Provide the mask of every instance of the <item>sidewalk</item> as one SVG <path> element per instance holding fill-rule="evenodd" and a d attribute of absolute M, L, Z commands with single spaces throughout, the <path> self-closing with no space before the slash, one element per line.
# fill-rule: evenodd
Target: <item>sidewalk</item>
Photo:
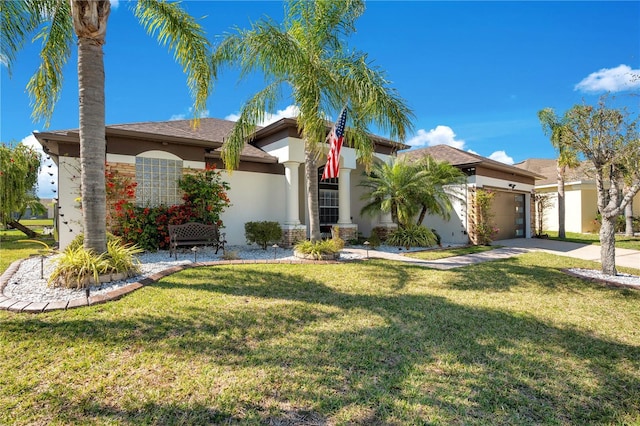
<path fill-rule="evenodd" d="M 600 258 L 600 246 L 544 239 L 528 238 L 513 239 L 496 241 L 494 245 L 501 247 L 485 252 L 453 257 L 430 261 L 417 259 L 399 254 L 386 252 L 369 249 L 369 258 L 378 258 L 401 261 L 431 268 L 443 270 L 466 266 L 482 262 L 507 258 L 533 251 L 541 251 L 557 255 L 570 257 L 599 262 Z M 621 266 L 640 269 L 640 251 L 616 248 L 616 266 Z M 362 249 L 345 248 L 345 252 L 352 252 L 366 257 L 366 251 Z"/>
<path fill-rule="evenodd" d="M 599 262 L 600 260 L 600 246 L 544 239 L 533 238 L 502 240 L 495 242 L 495 245 L 514 248 L 524 249 L 530 251 L 541 251 L 558 255 Z M 615 253 L 615 258 L 616 266 L 621 266 L 640 269 L 640 251 L 627 249 L 616 248 Z"/>

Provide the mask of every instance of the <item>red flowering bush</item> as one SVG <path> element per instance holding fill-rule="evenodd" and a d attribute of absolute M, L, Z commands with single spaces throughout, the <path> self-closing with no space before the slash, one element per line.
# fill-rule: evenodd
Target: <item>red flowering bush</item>
<path fill-rule="evenodd" d="M 181 224 L 189 222 L 197 222 L 222 226 L 220 215 L 230 204 L 226 191 L 230 188 L 228 184 L 221 180 L 220 172 L 211 167 L 186 176 L 178 182 L 180 187 L 184 192 L 184 203 L 179 205 L 150 207 L 143 207 L 135 206 L 135 184 L 124 184 L 107 176 L 107 192 L 109 200 L 110 190 L 115 199 L 113 203 L 114 221 L 112 225 L 112 232 L 120 236 L 127 242 L 136 244 L 145 250 L 152 251 L 169 248 L 169 241 L 168 224 Z"/>

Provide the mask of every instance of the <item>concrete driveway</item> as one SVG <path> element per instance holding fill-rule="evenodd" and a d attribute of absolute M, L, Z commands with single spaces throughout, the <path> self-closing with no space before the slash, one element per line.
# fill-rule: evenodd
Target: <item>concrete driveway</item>
<path fill-rule="evenodd" d="M 545 239 L 531 238 L 517 238 L 519 239 L 500 240 L 493 243 L 495 245 L 506 247 L 530 250 L 538 250 L 558 255 L 571 257 L 600 262 L 600 246 Z M 621 266 L 640 269 L 640 251 L 627 249 L 616 248 L 616 266 Z"/>

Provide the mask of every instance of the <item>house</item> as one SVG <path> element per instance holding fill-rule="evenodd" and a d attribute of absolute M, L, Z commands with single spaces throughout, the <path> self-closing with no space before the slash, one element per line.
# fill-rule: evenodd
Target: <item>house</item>
<path fill-rule="evenodd" d="M 532 195 L 536 180 L 543 177 L 538 174 L 509 165 L 466 151 L 445 145 L 438 145 L 409 151 L 399 154 L 410 160 L 415 160 L 427 155 L 440 162 L 445 161 L 463 171 L 467 176 L 466 184 L 456 190 L 458 197 L 453 197 L 454 213 L 448 222 L 436 216 L 425 218 L 424 225 L 437 230 L 444 242 L 466 243 L 469 239 L 475 243 L 474 227 L 476 220 L 475 204 L 474 199 L 477 189 L 491 190 L 495 194 L 491 206 L 494 224 L 498 231 L 493 240 L 516 238 L 531 238 L 534 227 L 534 205 Z"/>
<path fill-rule="evenodd" d="M 596 219 L 598 214 L 597 193 L 594 177 L 588 162 L 583 162 L 576 168 L 566 168 L 565 173 L 565 231 L 579 233 L 598 233 L 599 225 Z M 558 192 L 557 173 L 557 159 L 538 159 L 532 158 L 516 164 L 514 166 L 540 175 L 544 178 L 536 182 L 535 192 L 541 194 L 549 194 L 552 206 L 544 210 L 543 224 L 544 230 L 558 231 L 558 211 L 557 196 Z M 640 192 L 633 198 L 633 217 L 640 216 Z"/>
<path fill-rule="evenodd" d="M 251 221 L 275 221 L 281 224 L 284 233 L 282 244 L 289 245 L 308 236 L 308 222 L 304 178 L 304 142 L 299 135 L 295 119 L 285 118 L 257 130 L 242 151 L 239 168 L 231 172 L 223 171 L 223 179 L 230 184 L 229 197 L 232 205 L 222 214 L 228 244 L 245 244 L 244 223 Z M 139 205 L 175 204 L 182 201 L 176 182 L 187 169 L 204 169 L 206 165 L 224 169 L 220 154 L 223 141 L 234 125 L 231 121 L 205 117 L 195 130 L 187 120 L 108 125 L 105 132 L 107 149 L 106 160 L 107 170 L 114 170 L 137 181 L 136 200 Z M 494 208 L 496 221 L 501 230 L 496 238 L 527 237 L 531 236 L 531 194 L 536 174 L 449 147 L 439 146 L 421 150 L 409 151 L 406 155 L 432 155 L 437 160 L 445 160 L 467 172 L 466 198 L 456 206 L 455 218 L 449 222 L 427 217 L 429 226 L 438 230 L 444 243 L 468 243 L 472 214 L 466 207 L 476 188 L 493 188 L 498 194 Z M 341 152 L 339 178 L 318 182 L 320 224 L 325 232 L 337 224 L 341 236 L 347 240 L 359 235 L 369 236 L 374 228 L 390 230 L 395 227 L 389 214 L 372 217 L 360 216 L 360 210 L 367 203 L 362 198 L 365 189 L 359 185 L 366 169 L 357 161 L 356 150 L 345 145 Z M 79 138 L 78 129 L 33 133 L 58 166 L 58 206 L 60 247 L 64 248 L 81 230 Z M 375 161 L 386 161 L 409 146 L 372 135 Z M 325 161 L 318 161 L 318 176 L 322 175 Z"/>
<path fill-rule="evenodd" d="M 251 221 L 275 221 L 280 223 L 284 231 L 283 244 L 288 245 L 308 236 L 304 172 L 304 142 L 299 136 L 296 119 L 285 118 L 257 130 L 249 143 L 245 144 L 238 169 L 231 172 L 223 171 L 223 179 L 231 185 L 228 194 L 232 205 L 221 215 L 228 244 L 245 244 L 244 223 Z M 108 170 L 117 170 L 121 175 L 130 177 L 137 182 L 136 200 L 141 206 L 182 203 L 181 194 L 176 183 L 186 169 L 204 169 L 206 165 L 224 169 L 220 154 L 224 139 L 235 123 L 230 121 L 204 117 L 195 130 L 190 120 L 136 123 L 106 126 L 105 132 L 107 149 L 106 162 Z M 326 231 L 333 225 L 338 225 L 341 236 L 347 240 L 360 234 L 369 235 L 375 226 L 392 226 L 390 216 L 360 217 L 359 213 L 364 203 L 361 198 L 363 191 L 358 185 L 365 169 L 356 160 L 356 151 L 345 145 L 341 153 L 339 178 L 321 182 L 318 189 L 321 228 Z M 33 133 L 58 166 L 58 203 L 60 248 L 64 248 L 83 229 L 79 199 L 80 186 L 79 131 L 69 130 Z M 386 161 L 399 150 L 409 146 L 373 135 L 375 161 Z M 322 174 L 325 162 L 319 161 L 318 176 Z"/>

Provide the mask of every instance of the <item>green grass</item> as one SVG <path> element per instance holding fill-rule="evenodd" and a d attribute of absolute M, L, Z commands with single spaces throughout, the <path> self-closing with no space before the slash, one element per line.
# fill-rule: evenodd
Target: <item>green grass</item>
<path fill-rule="evenodd" d="M 585 234 L 566 232 L 565 234 L 566 238 L 559 240 L 557 231 L 544 231 L 548 234 L 550 239 L 587 244 L 600 245 L 599 236 L 598 234 Z M 616 235 L 616 247 L 621 248 L 637 250 L 640 250 L 640 237 L 629 237 L 622 235 Z"/>
<path fill-rule="evenodd" d="M 4 272 L 10 264 L 17 260 L 26 258 L 32 255 L 38 254 L 40 250 L 44 248 L 41 244 L 29 242 L 20 242 L 19 240 L 30 239 L 20 231 L 14 230 L 9 231 L 0 231 L 0 273 Z M 51 236 L 40 236 L 35 239 L 41 241 L 52 247 L 55 242 Z"/>
<path fill-rule="evenodd" d="M 406 253 L 405 256 L 425 260 L 436 260 L 445 258 L 470 254 L 479 253 L 492 250 L 499 246 L 483 246 L 469 246 L 437 249 Z"/>
<path fill-rule="evenodd" d="M 602 286 L 564 275 L 559 269 L 570 266 L 594 268 L 597 264 L 543 253 L 534 253 L 445 272 L 383 260 L 325 265 L 241 265 L 188 269 L 108 304 L 36 315 L 0 312 L 0 424 L 106 425 L 207 424 L 466 424 L 639 424 L 640 414 L 640 292 Z"/>

